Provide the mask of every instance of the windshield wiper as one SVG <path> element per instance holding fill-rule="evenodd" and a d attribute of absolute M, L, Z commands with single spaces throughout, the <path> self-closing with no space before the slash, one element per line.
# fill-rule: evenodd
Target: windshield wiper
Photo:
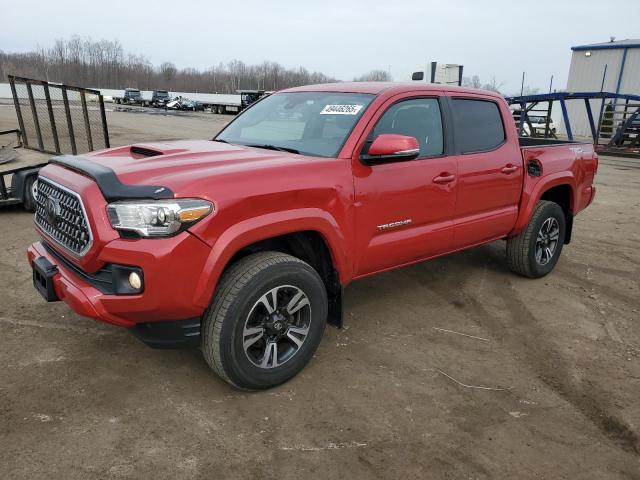
<path fill-rule="evenodd" d="M 272 145 L 266 144 L 268 145 L 258 144 L 247 144 L 244 146 L 250 147 L 266 149 L 270 150 L 286 152 L 296 154 L 300 154 L 299 150 L 291 148 Z"/>
<path fill-rule="evenodd" d="M 214 139 L 211 141 L 223 143 L 227 143 L 228 144 L 229 142 L 225 140 L 221 139 Z"/>

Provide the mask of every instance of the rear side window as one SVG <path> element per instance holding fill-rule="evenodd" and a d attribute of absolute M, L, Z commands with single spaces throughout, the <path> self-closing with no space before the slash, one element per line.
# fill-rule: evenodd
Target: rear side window
<path fill-rule="evenodd" d="M 505 141 L 505 133 L 498 105 L 492 101 L 461 99 L 453 99 L 452 103 L 454 126 L 454 131 L 457 143 L 461 153 L 481 152 L 495 149 Z"/>

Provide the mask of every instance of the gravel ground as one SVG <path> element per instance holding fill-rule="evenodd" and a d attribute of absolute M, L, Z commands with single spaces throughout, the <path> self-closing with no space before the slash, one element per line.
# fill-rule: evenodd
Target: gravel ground
<path fill-rule="evenodd" d="M 31 216 L 18 208 L 0 210 L 0 458 L 0 479 L 148 478 L 258 478 L 432 478 L 481 479 L 490 478 L 607 479 L 640 478 L 640 221 L 640 160 L 601 157 L 596 202 L 575 220 L 574 237 L 553 273 L 540 281 L 520 278 L 507 271 L 503 241 L 356 282 L 346 289 L 346 327 L 340 331 L 329 327 L 316 356 L 300 376 L 280 387 L 263 393 L 239 393 L 210 372 L 198 351 L 161 351 L 149 349 L 124 330 L 74 315 L 64 303 L 46 304 L 33 289 L 24 250 L 35 238 Z M 204 114 L 172 116 L 108 112 L 113 146 L 149 139 L 208 138 L 233 117 Z M 0 130 L 16 124 L 12 107 L 0 106 Z"/>

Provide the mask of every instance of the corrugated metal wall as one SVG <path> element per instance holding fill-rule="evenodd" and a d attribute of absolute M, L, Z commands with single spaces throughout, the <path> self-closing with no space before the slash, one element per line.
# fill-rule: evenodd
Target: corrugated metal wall
<path fill-rule="evenodd" d="M 572 92 L 597 92 L 601 90 L 605 65 L 607 65 L 607 71 L 603 91 L 615 92 L 617 85 L 622 60 L 624 52 L 624 48 L 617 49 L 609 49 L 591 50 L 591 56 L 586 56 L 584 50 L 574 51 L 572 57 L 569 76 L 566 90 Z M 640 95 L 640 48 L 629 48 L 627 54 L 623 75 L 619 93 L 633 94 Z M 567 108 L 573 133 L 577 136 L 591 136 L 585 105 L 583 101 L 568 101 Z M 590 103 L 595 118 L 600 113 L 601 100 L 595 100 Z M 559 129 L 561 133 L 567 133 L 562 122 Z"/>
<path fill-rule="evenodd" d="M 624 72 L 621 84 L 620 93 L 640 95 L 640 48 L 633 48 L 628 50 L 624 70 Z"/>
<path fill-rule="evenodd" d="M 572 92 L 597 92 L 601 90 L 603 76 L 605 65 L 607 65 L 607 70 L 603 91 L 615 92 L 623 51 L 622 49 L 591 50 L 591 56 L 585 56 L 585 51 L 574 51 L 572 57 L 569 76 L 566 90 Z M 591 134 L 584 101 L 567 101 L 567 108 L 573 134 L 577 136 L 590 136 Z M 590 105 L 596 118 L 601 108 L 601 100 L 593 100 Z M 566 133 L 563 123 L 560 127 L 560 132 Z"/>

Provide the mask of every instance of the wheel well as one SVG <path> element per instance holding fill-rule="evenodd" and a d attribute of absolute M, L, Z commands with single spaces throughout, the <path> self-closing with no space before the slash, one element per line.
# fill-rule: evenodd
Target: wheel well
<path fill-rule="evenodd" d="M 565 244 L 570 243 L 573 223 L 573 207 L 572 202 L 573 200 L 571 186 L 566 184 L 553 187 L 543 193 L 539 200 L 544 200 L 551 201 L 559 205 L 562 209 L 565 215 L 566 225 Z"/>
<path fill-rule="evenodd" d="M 340 328 L 343 322 L 342 295 L 342 287 L 338 273 L 335 269 L 330 251 L 322 235 L 315 231 L 302 231 L 265 239 L 244 247 L 234 254 L 226 266 L 225 270 L 240 259 L 251 254 L 263 251 L 276 251 L 289 254 L 304 261 L 317 271 L 325 285 L 328 298 L 328 323 Z"/>

